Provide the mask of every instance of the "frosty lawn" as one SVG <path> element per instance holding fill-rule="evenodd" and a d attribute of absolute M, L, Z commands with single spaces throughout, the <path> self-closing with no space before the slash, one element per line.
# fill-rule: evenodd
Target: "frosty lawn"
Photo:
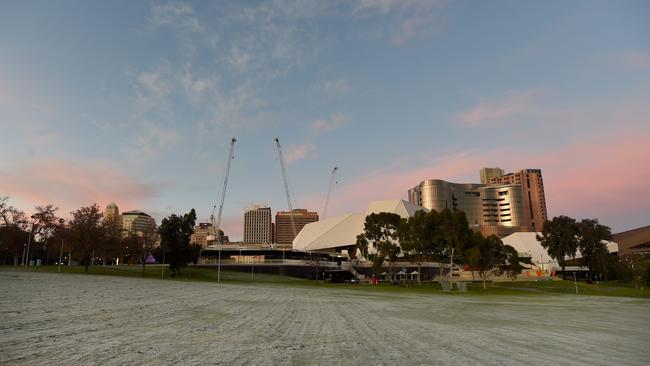
<path fill-rule="evenodd" d="M 402 292 L 375 291 L 266 284 L 262 285 L 164 281 L 135 278 L 7 271 L 0 272 L 0 364 L 171 364 L 184 363 L 207 364 L 431 364 L 550 364 L 645 365 L 650 331 L 650 301 L 643 299 L 542 294 L 534 296 L 521 295 L 449 296 Z"/>

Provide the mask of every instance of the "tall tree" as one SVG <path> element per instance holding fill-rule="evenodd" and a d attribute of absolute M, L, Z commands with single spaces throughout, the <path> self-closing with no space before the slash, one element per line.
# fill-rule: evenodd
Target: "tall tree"
<path fill-rule="evenodd" d="M 437 229 L 437 212 L 434 210 L 427 212 L 420 210 L 415 212 L 414 216 L 405 219 L 401 219 L 397 232 L 400 246 L 406 257 L 409 261 L 416 264 L 418 269 L 418 284 L 421 285 L 422 264 L 428 259 L 430 259 L 435 249 L 434 245 L 435 239 L 435 232 Z"/>
<path fill-rule="evenodd" d="M 367 216 L 365 220 L 363 237 L 369 242 L 376 251 L 376 257 L 378 262 L 389 261 L 389 275 L 392 280 L 392 265 L 397 258 L 401 250 L 398 244 L 398 238 L 397 229 L 400 223 L 401 217 L 393 213 L 382 212 L 380 213 L 373 213 Z"/>
<path fill-rule="evenodd" d="M 594 272 L 603 272 L 605 269 L 606 258 L 609 254 L 606 245 L 604 241 L 611 240 L 612 236 L 610 228 L 604 225 L 599 224 L 598 219 L 583 219 L 578 225 L 578 246 L 581 256 L 581 264 L 589 267 L 588 278 L 588 282 L 592 281 Z"/>
<path fill-rule="evenodd" d="M 27 228 L 27 221 L 24 212 L 8 204 L 9 197 L 0 195 L 0 263 L 10 263 L 17 264 L 20 257 L 25 248 L 27 239 L 30 234 Z"/>
<path fill-rule="evenodd" d="M 460 262 L 463 258 L 463 253 L 472 247 L 472 243 L 473 233 L 469 226 L 465 213 L 459 210 L 453 211 L 447 209 L 440 211 L 438 219 L 439 225 L 439 230 L 436 230 L 438 259 L 445 262 L 453 258 L 456 261 Z M 449 275 L 451 278 L 453 269 L 450 267 Z"/>
<path fill-rule="evenodd" d="M 554 217 L 551 221 L 546 221 L 543 226 L 541 234 L 536 236 L 541 245 L 546 249 L 550 256 L 558 261 L 562 269 L 563 277 L 566 277 L 565 271 L 566 263 L 566 257 L 570 257 L 575 258 L 578 247 L 578 227 L 575 219 L 565 216 Z"/>
<path fill-rule="evenodd" d="M 78 210 L 71 212 L 72 216 L 68 226 L 68 234 L 75 248 L 81 256 L 87 272 L 93 251 L 99 249 L 104 238 L 104 230 L 101 224 L 102 214 L 98 205 L 93 203 L 93 205 L 79 208 Z"/>
<path fill-rule="evenodd" d="M 489 275 L 493 273 L 500 273 L 506 261 L 507 255 L 505 251 L 503 242 L 496 235 L 491 235 L 486 238 L 480 233 L 474 233 L 473 238 L 474 243 L 480 253 L 477 263 L 477 268 L 483 283 L 483 288 L 486 289 L 486 282 Z"/>
<path fill-rule="evenodd" d="M 60 225 L 61 225 L 65 222 L 55 214 L 59 207 L 55 207 L 51 204 L 44 206 L 35 206 L 36 213 L 32 216 L 34 227 L 33 232 L 35 243 L 40 243 L 40 257 L 44 260 L 46 260 L 47 254 L 47 247 L 50 240 L 54 235 Z"/>
<path fill-rule="evenodd" d="M 169 267 L 172 272 L 172 277 L 180 274 L 181 268 L 187 265 L 191 260 L 190 238 L 193 232 L 196 219 L 196 214 L 193 208 L 189 213 L 182 216 L 173 214 L 168 217 L 163 219 L 158 230 L 160 237 L 162 247 L 169 264 Z"/>

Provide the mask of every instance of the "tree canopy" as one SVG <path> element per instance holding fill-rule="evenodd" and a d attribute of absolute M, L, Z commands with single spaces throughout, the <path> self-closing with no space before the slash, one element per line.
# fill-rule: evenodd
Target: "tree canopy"
<path fill-rule="evenodd" d="M 181 268 L 186 266 L 192 259 L 192 250 L 190 244 L 190 238 L 194 229 L 196 218 L 195 210 L 192 208 L 190 212 L 182 216 L 173 214 L 163 219 L 158 230 L 165 257 L 168 263 L 173 276 L 180 275 Z"/>

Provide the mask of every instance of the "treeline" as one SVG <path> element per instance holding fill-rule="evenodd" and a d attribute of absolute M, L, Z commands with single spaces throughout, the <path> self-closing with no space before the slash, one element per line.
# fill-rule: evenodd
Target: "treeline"
<path fill-rule="evenodd" d="M 94 204 L 72 211 L 68 220 L 58 216 L 58 208 L 50 204 L 35 207 L 35 214 L 28 216 L 21 210 L 9 205 L 9 197 L 0 197 L 0 264 L 28 264 L 32 261 L 40 260 L 42 264 L 54 264 L 59 261 L 61 250 L 75 262 L 84 266 L 87 272 L 89 265 L 105 265 L 126 263 L 142 265 L 144 274 L 148 256 L 152 256 L 159 262 L 164 261 L 169 264 L 173 276 L 179 273 L 180 269 L 188 263 L 197 260 L 200 250 L 200 245 L 189 245 L 196 218 L 193 208 L 190 213 L 180 216 L 174 214 L 162 220 L 160 227 L 143 231 L 129 232 L 124 231 L 119 221 L 104 217 L 98 205 Z"/>
<path fill-rule="evenodd" d="M 364 225 L 364 232 L 357 237 L 357 246 L 363 256 L 372 262 L 375 273 L 386 261 L 389 266 L 389 274 L 392 279 L 392 264 L 402 255 L 411 262 L 417 265 L 419 274 L 423 262 L 430 262 L 466 264 L 479 274 L 484 284 L 490 275 L 506 273 L 513 278 L 523 269 L 521 262 L 526 260 L 518 257 L 518 253 L 513 247 L 506 245 L 496 236 L 492 235 L 485 237 L 480 233 L 471 230 L 464 212 L 446 209 L 439 212 L 432 210 L 428 212 L 421 210 L 416 212 L 413 217 L 403 218 L 393 213 L 374 213 L 367 216 Z M 451 267 L 448 274 L 452 276 Z"/>
<path fill-rule="evenodd" d="M 357 247 L 363 256 L 373 262 L 373 269 L 376 274 L 384 263 L 388 263 L 390 279 L 393 272 L 393 263 L 402 256 L 417 266 L 420 274 L 423 262 L 453 263 L 465 265 L 477 272 L 483 281 L 484 285 L 489 276 L 505 274 L 514 279 L 524 268 L 522 264 L 532 264 L 532 258 L 521 258 L 513 247 L 504 244 L 497 236 L 491 235 L 486 237 L 470 229 L 464 212 L 445 209 L 441 211 L 417 211 L 414 216 L 405 219 L 394 213 L 374 213 L 367 216 L 364 225 L 364 232 L 357 237 Z M 637 287 L 644 284 L 650 287 L 650 261 L 642 255 L 614 256 L 609 254 L 605 241 L 611 240 L 612 236 L 610 228 L 599 223 L 597 219 L 586 219 L 579 221 L 566 216 L 558 216 L 545 223 L 542 232 L 536 238 L 547 251 L 550 257 L 558 261 L 564 275 L 567 264 L 588 267 L 587 280 L 591 282 L 595 275 L 604 280 L 614 280 L 633 281 Z M 579 252 L 581 258 L 575 258 Z M 451 268 L 448 273 L 451 277 Z"/>

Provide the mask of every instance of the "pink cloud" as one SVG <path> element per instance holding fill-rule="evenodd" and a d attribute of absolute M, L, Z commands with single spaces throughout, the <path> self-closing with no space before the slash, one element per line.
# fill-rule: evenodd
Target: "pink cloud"
<path fill-rule="evenodd" d="M 348 117 L 341 113 L 336 113 L 327 118 L 323 118 L 317 119 L 311 122 L 311 127 L 314 131 L 319 132 L 328 132 L 340 128 L 348 122 Z"/>
<path fill-rule="evenodd" d="M 55 159 L 31 160 L 18 165 L 0 170 L 0 191 L 2 195 L 9 195 L 18 207 L 28 212 L 35 206 L 51 203 L 60 207 L 59 215 L 67 217 L 69 212 L 83 206 L 98 203 L 102 208 L 110 202 L 116 202 L 121 210 L 140 208 L 154 196 L 158 190 L 156 186 L 140 182 L 119 169 L 103 161 L 94 160 L 73 162 Z"/>
<path fill-rule="evenodd" d="M 650 69 L 650 51 L 647 50 L 643 51 L 639 50 L 637 51 L 633 51 L 621 53 L 616 56 L 617 61 L 624 66 L 631 69 Z"/>
<path fill-rule="evenodd" d="M 313 158 L 313 155 L 315 150 L 315 146 L 310 143 L 302 143 L 304 144 L 289 146 L 285 154 L 285 159 L 288 165 L 289 164 L 302 160 Z"/>
<path fill-rule="evenodd" d="M 517 151 L 501 148 L 484 151 L 469 151 L 450 154 L 436 160 L 433 164 L 413 169 L 400 169 L 401 162 L 397 162 L 391 167 L 370 173 L 349 183 L 334 188 L 328 211 L 330 217 L 352 211 L 363 212 L 369 201 L 388 199 L 407 199 L 407 191 L 425 179 L 440 179 L 455 182 L 479 182 L 479 168 L 489 166 L 499 166 L 511 171 L 526 168 L 540 168 L 543 172 L 548 212 L 550 217 L 563 214 L 579 218 L 597 217 L 606 225 L 624 225 L 624 219 L 635 215 L 650 217 L 650 196 L 647 191 L 650 178 L 650 146 L 647 142 L 647 134 L 622 131 L 608 136 L 599 136 L 566 145 L 553 151 Z M 321 207 L 323 200 L 317 194 L 307 207 Z"/>
<path fill-rule="evenodd" d="M 468 110 L 458 113 L 456 119 L 460 124 L 473 126 L 485 124 L 495 124 L 502 123 L 506 120 L 521 114 L 533 112 L 537 110 L 537 100 L 542 93 L 538 90 L 527 90 L 523 91 L 515 90 L 507 91 L 499 100 L 490 100 L 484 97 L 480 98 L 478 104 L 474 107 Z"/>

